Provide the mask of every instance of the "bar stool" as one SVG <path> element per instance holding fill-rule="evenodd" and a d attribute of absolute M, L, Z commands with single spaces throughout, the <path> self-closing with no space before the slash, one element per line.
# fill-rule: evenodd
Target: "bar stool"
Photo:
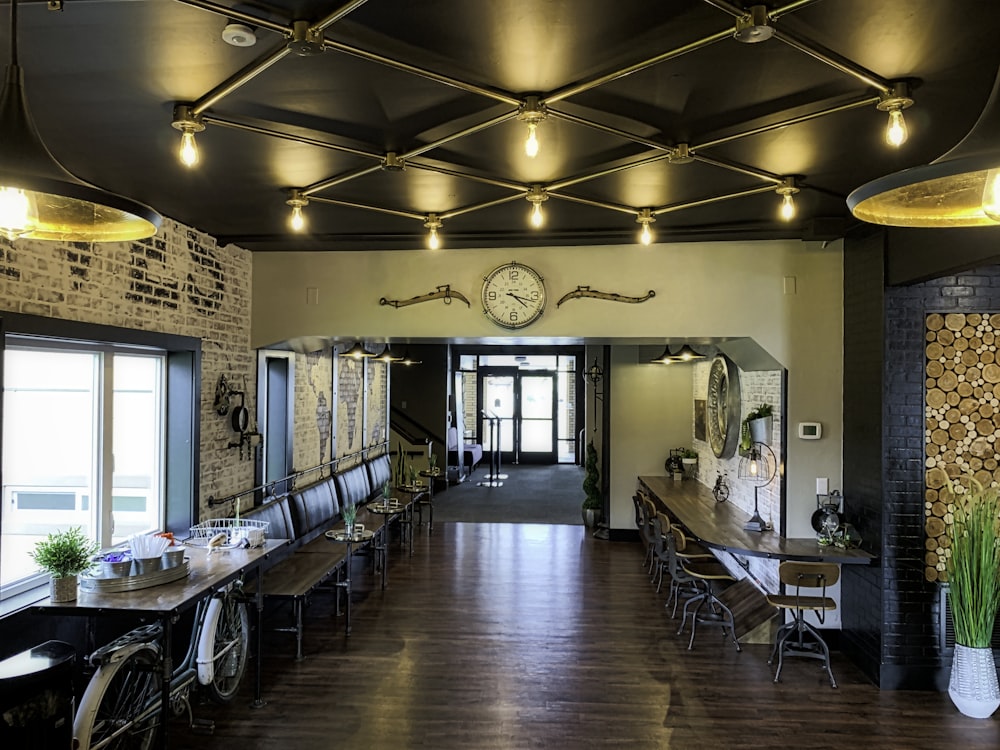
<path fill-rule="evenodd" d="M 813 612 L 821 625 L 825 622 L 825 613 L 836 609 L 836 601 L 826 595 L 827 587 L 835 585 L 839 579 L 840 571 L 838 564 L 830 563 L 785 561 L 779 565 L 779 579 L 785 587 L 795 587 L 795 594 L 769 594 L 766 599 L 770 605 L 792 612 L 793 620 L 779 627 L 768 664 L 772 664 L 776 653 L 778 657 L 778 664 L 774 679 L 775 684 L 779 681 L 784 656 L 800 656 L 822 660 L 832 687 L 837 687 L 831 668 L 829 648 L 817 629 L 804 619 L 805 612 Z M 819 594 L 803 595 L 801 589 L 819 590 Z"/>
<path fill-rule="evenodd" d="M 640 536 L 646 549 L 646 552 L 643 563 L 643 568 L 648 568 L 648 572 L 652 575 L 655 561 L 654 558 L 654 546 L 656 539 L 653 523 L 656 513 L 655 505 L 650 499 L 643 497 L 641 500 L 642 524 L 639 529 Z"/>
<path fill-rule="evenodd" d="M 680 561 L 677 550 L 677 538 L 671 529 L 665 533 L 664 538 L 668 561 L 668 566 L 667 570 L 670 576 L 670 590 L 664 606 L 669 608 L 672 602 L 671 618 L 676 618 L 678 604 L 682 598 L 688 599 L 701 595 L 701 588 L 695 578 L 686 572 Z"/>
<path fill-rule="evenodd" d="M 681 624 L 678 630 L 678 636 L 682 633 L 690 612 L 691 620 L 691 633 L 687 650 L 692 650 L 698 624 L 720 626 L 724 634 L 728 631 L 738 651 L 743 651 L 735 633 L 735 620 L 732 612 L 716 595 L 715 586 L 723 582 L 736 581 L 719 561 L 702 558 L 685 559 L 680 557 L 682 571 L 692 578 L 701 589 L 700 593 L 685 602 Z M 678 554 L 687 547 L 686 534 L 676 525 L 672 530 Z"/>

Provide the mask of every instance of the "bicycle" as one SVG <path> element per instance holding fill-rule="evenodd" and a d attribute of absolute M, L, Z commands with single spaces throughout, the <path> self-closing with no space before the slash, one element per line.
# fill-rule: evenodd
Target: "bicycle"
<path fill-rule="evenodd" d="M 161 623 L 136 628 L 93 652 L 87 660 L 96 670 L 83 694 L 74 722 L 74 733 L 80 750 L 147 750 L 153 746 L 161 718 L 163 653 L 160 645 L 163 632 Z M 249 641 L 249 618 L 241 583 L 237 582 L 198 603 L 186 655 L 170 676 L 170 711 L 175 717 L 187 713 L 191 725 L 196 726 L 189 699 L 196 682 L 205 688 L 209 698 L 218 703 L 229 703 L 235 696 L 246 669 Z"/>

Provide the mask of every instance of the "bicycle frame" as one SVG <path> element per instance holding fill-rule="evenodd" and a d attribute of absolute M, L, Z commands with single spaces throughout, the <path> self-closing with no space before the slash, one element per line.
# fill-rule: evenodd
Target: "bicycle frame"
<path fill-rule="evenodd" d="M 82 743 L 81 750 L 89 750 L 91 730 L 107 685 L 114 677 L 120 663 L 145 650 L 153 657 L 151 666 L 158 672 L 162 668 L 163 654 L 161 644 L 164 633 L 162 622 L 136 628 L 93 652 L 88 658 L 89 663 L 97 668 L 80 701 L 75 722 L 75 732 Z M 224 599 L 234 587 L 230 586 L 198 602 L 185 656 L 170 675 L 169 702 L 173 713 L 178 713 L 185 707 L 190 711 L 188 700 L 190 689 L 196 679 L 202 686 L 211 683 L 214 677 L 214 654 L 215 636 Z M 150 692 L 144 705 L 127 724 L 117 728 L 104 742 L 110 741 L 126 732 L 134 725 L 143 723 L 161 713 L 163 701 L 161 691 Z"/>

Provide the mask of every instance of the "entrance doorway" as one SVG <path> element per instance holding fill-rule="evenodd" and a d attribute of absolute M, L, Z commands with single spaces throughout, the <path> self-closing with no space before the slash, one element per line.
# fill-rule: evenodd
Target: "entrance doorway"
<path fill-rule="evenodd" d="M 524 373 L 513 367 L 484 367 L 479 370 L 479 401 L 482 405 L 480 428 L 485 452 L 494 449 L 494 440 L 498 441 L 502 463 L 524 463 L 551 464 L 557 462 L 556 446 L 558 417 L 557 378 L 554 371 L 535 370 Z"/>

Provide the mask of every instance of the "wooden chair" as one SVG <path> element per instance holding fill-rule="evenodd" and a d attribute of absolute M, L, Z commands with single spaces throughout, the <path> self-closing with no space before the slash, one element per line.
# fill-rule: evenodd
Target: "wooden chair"
<path fill-rule="evenodd" d="M 774 656 L 778 655 L 778 665 L 773 679 L 776 684 L 779 680 L 784 656 L 800 656 L 822 660 L 832 687 L 837 687 L 831 668 L 829 648 L 817 629 L 805 620 L 804 614 L 812 611 L 821 625 L 825 622 L 825 613 L 836 609 L 836 602 L 827 595 L 827 588 L 836 584 L 840 574 L 839 565 L 832 563 L 802 562 L 786 561 L 779 565 L 779 579 L 787 591 L 794 587 L 794 594 L 768 594 L 767 601 L 771 605 L 792 613 L 793 619 L 779 628 L 768 663 L 773 664 Z M 803 589 L 810 590 L 809 594 L 803 594 Z"/>
<path fill-rule="evenodd" d="M 716 596 L 716 587 L 723 582 L 729 583 L 735 580 L 725 567 L 712 556 L 711 560 L 701 556 L 690 556 L 686 559 L 680 555 L 687 552 L 688 542 L 683 530 L 675 525 L 672 530 L 679 560 L 684 574 L 700 587 L 700 592 L 685 602 L 681 624 L 678 630 L 678 635 L 682 633 L 689 616 L 691 620 L 691 633 L 687 650 L 692 650 L 698 624 L 719 626 L 724 634 L 728 631 L 738 651 L 743 650 L 735 633 L 735 621 L 732 611 Z"/>

